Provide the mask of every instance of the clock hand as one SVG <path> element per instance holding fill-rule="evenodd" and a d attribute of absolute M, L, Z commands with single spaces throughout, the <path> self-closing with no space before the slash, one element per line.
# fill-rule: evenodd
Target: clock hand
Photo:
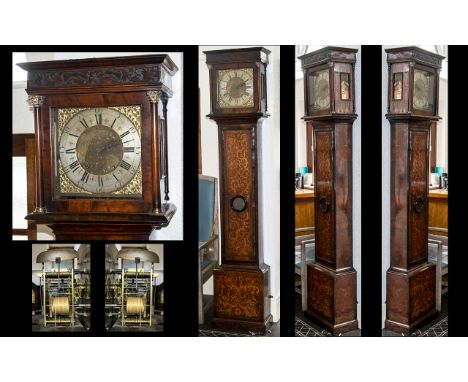
<path fill-rule="evenodd" d="M 103 146 L 101 149 L 98 149 L 98 153 L 101 154 L 102 152 L 119 145 L 122 142 L 118 141 L 115 141 Z"/>

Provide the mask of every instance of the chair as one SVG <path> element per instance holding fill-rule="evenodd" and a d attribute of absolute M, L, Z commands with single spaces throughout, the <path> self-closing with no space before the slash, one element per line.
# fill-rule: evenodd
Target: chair
<path fill-rule="evenodd" d="M 304 312 L 307 308 L 307 264 L 309 264 L 315 260 L 315 233 L 295 237 L 295 272 L 299 277 L 301 279 L 296 282 L 295 291 L 302 295 L 302 309 Z M 308 227 L 306 228 L 302 228 L 296 229 L 296 233 L 305 230 L 315 232 L 315 227 Z"/>
<path fill-rule="evenodd" d="M 442 295 L 448 291 L 448 282 L 443 282 L 443 277 L 448 274 L 448 229 L 429 227 L 428 244 L 428 261 L 436 265 L 436 308 L 440 313 L 441 309 L 441 305 Z"/>
<path fill-rule="evenodd" d="M 205 313 L 213 304 L 213 299 L 203 295 L 203 285 L 213 276 L 213 271 L 219 263 L 218 205 L 218 192 L 217 179 L 213 177 L 203 175 L 199 175 L 199 218 L 198 222 L 199 232 L 198 262 L 199 280 L 199 324 L 203 324 Z"/>

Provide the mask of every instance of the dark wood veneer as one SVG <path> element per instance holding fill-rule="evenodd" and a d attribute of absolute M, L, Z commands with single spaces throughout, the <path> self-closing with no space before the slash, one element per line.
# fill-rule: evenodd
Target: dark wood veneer
<path fill-rule="evenodd" d="M 340 334 L 357 328 L 356 272 L 353 267 L 352 250 L 352 127 L 355 117 L 354 68 L 357 49 L 327 47 L 300 57 L 304 74 L 305 114 L 303 118 L 313 131 L 313 137 L 315 168 L 314 174 L 315 194 L 315 217 L 316 257 L 314 262 L 308 266 L 307 276 L 308 292 L 308 308 L 303 314 L 334 334 Z M 325 69 L 329 69 L 330 108 L 325 110 L 310 110 L 309 89 L 309 74 Z M 341 99 L 340 73 L 348 73 L 350 85 L 349 99 Z"/>
<path fill-rule="evenodd" d="M 391 265 L 387 272 L 387 317 L 385 323 L 387 329 L 408 335 L 434 317 L 437 313 L 435 306 L 435 266 L 428 262 L 427 250 L 428 230 L 428 186 L 430 130 L 438 119 L 438 90 L 439 72 L 443 57 L 415 47 L 402 47 L 386 50 L 389 69 L 388 119 L 391 127 Z M 425 111 L 413 108 L 413 81 L 415 68 L 424 70 L 434 75 L 435 87 L 432 95 L 433 109 Z M 392 97 L 392 85 L 393 73 L 403 73 L 403 84 L 401 101 Z"/>
<path fill-rule="evenodd" d="M 266 69 L 269 51 L 264 48 L 249 48 L 212 51 L 205 52 L 210 73 L 210 87 L 211 113 L 207 116 L 217 122 L 218 128 L 219 145 L 221 230 L 222 234 L 221 257 L 221 264 L 214 272 L 214 311 L 213 326 L 220 328 L 259 332 L 264 333 L 271 321 L 269 293 L 269 266 L 263 263 L 263 257 L 258 248 L 258 169 L 257 164 L 258 132 L 263 118 L 267 117 L 266 82 Z M 253 95 L 254 103 L 253 107 L 222 108 L 218 107 L 218 71 L 235 68 L 253 68 Z M 242 211 L 235 211 L 231 206 L 231 200 L 238 195 L 246 200 L 246 208 Z"/>

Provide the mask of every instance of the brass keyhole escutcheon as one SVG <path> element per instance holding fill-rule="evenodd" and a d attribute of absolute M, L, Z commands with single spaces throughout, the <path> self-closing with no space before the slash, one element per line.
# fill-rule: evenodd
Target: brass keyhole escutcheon
<path fill-rule="evenodd" d="M 322 196 L 320 196 L 319 201 L 319 206 L 322 213 L 326 213 L 328 211 L 330 204 L 330 203 L 326 197 Z"/>
<path fill-rule="evenodd" d="M 413 206 L 416 213 L 420 213 L 423 209 L 425 204 L 424 200 L 422 196 L 419 196 L 415 198 L 413 202 Z"/>
<path fill-rule="evenodd" d="M 247 206 L 247 202 L 245 198 L 244 197 L 240 195 L 235 195 L 231 200 L 231 207 L 234 211 L 239 212 L 241 212 L 245 210 Z"/>

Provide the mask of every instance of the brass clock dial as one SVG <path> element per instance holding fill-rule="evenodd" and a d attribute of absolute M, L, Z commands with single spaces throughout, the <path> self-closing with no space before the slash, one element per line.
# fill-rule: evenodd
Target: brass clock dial
<path fill-rule="evenodd" d="M 311 105 L 312 110 L 322 110 L 330 108 L 330 95 L 329 74 L 329 70 L 327 69 L 314 72 L 310 75 L 309 82 L 310 80 L 309 89 L 309 101 Z"/>
<path fill-rule="evenodd" d="M 433 86 L 434 78 L 432 74 L 426 71 L 415 69 L 414 72 L 413 104 L 413 108 L 421 110 L 431 110 L 433 105 L 432 99 L 433 97 Z"/>
<path fill-rule="evenodd" d="M 124 114 L 113 108 L 93 108 L 80 110 L 69 119 L 63 127 L 58 138 L 58 155 L 63 175 L 78 188 L 88 193 L 97 194 L 113 193 L 121 189 L 134 178 L 140 166 L 141 158 L 141 145 L 139 133 L 134 123 Z"/>
<path fill-rule="evenodd" d="M 245 68 L 239 69 L 218 70 L 218 106 L 221 108 L 229 108 L 254 107 L 253 89 L 253 68 Z"/>

